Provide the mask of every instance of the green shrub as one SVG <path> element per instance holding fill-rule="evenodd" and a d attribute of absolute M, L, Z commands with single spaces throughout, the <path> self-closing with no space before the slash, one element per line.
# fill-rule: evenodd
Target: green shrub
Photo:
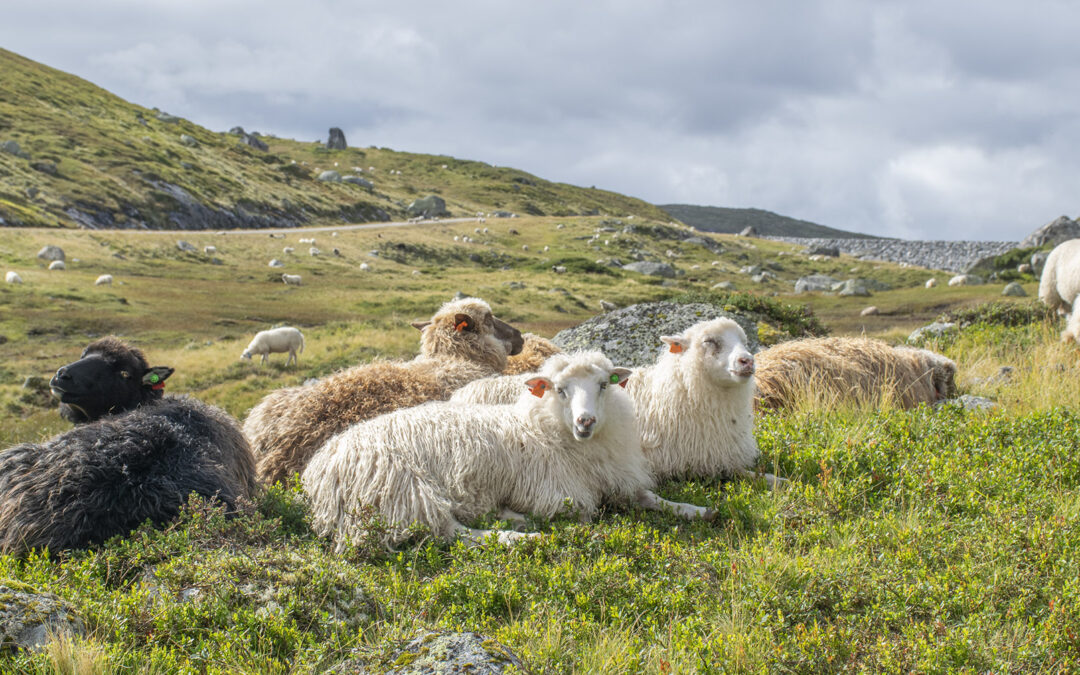
<path fill-rule="evenodd" d="M 973 306 L 950 310 L 940 315 L 938 321 L 955 323 L 962 327 L 980 324 L 1008 327 L 1018 327 L 1050 320 L 1054 318 L 1054 311 L 1042 303 L 1034 301 L 1021 302 L 994 301 Z"/>
<path fill-rule="evenodd" d="M 785 304 L 771 298 L 743 292 L 690 291 L 678 294 L 666 299 L 672 302 L 683 303 L 704 303 L 723 307 L 725 310 L 749 315 L 759 322 L 765 322 L 794 338 L 826 336 L 829 330 L 814 314 L 809 305 Z"/>

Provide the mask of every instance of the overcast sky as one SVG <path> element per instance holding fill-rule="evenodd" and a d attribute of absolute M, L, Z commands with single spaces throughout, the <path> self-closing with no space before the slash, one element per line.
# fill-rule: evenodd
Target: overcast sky
<path fill-rule="evenodd" d="M 89 80 L 135 103 L 158 107 L 220 132 L 234 126 L 304 140 L 326 139 L 328 127 L 341 126 L 350 144 L 453 156 L 523 169 L 542 178 L 621 192 L 653 202 L 760 208 L 842 229 L 915 239 L 1018 239 L 1060 215 L 1080 216 L 1080 3 L 1069 1 L 872 2 L 865 0 L 542 1 L 473 0 L 272 2 L 249 0 L 22 0 L 4 6 L 0 46 Z"/>

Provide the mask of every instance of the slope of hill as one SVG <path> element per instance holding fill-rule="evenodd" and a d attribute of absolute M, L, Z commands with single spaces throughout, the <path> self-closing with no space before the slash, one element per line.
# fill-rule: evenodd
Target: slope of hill
<path fill-rule="evenodd" d="M 521 214 L 559 216 L 602 214 L 668 220 L 666 214 L 646 202 L 610 192 L 549 182 L 518 170 L 440 156 L 405 153 L 377 147 L 328 150 L 324 145 L 262 136 L 266 151 L 241 142 L 244 136 L 210 131 L 186 120 L 128 102 L 85 81 L 0 48 L 0 225 L 104 228 L 203 229 L 310 225 L 401 218 L 411 200 L 433 194 L 443 197 L 452 216 L 502 210 Z M 321 170 L 357 175 L 373 185 L 318 181 Z"/>
<path fill-rule="evenodd" d="M 784 216 L 766 210 L 675 204 L 658 206 L 674 218 L 703 231 L 732 234 L 740 232 L 748 226 L 753 226 L 759 235 L 774 236 L 828 238 L 877 238 L 871 235 L 850 232 Z"/>

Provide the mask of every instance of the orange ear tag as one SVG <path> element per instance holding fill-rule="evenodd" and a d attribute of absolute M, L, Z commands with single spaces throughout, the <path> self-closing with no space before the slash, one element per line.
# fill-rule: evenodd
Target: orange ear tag
<path fill-rule="evenodd" d="M 546 391 L 547 387 L 546 382 L 540 381 L 529 390 L 531 394 L 537 397 L 543 397 Z"/>
<path fill-rule="evenodd" d="M 456 325 L 455 327 L 455 331 L 460 332 L 464 330 L 468 325 L 468 321 L 462 321 L 462 322 Z"/>
<path fill-rule="evenodd" d="M 671 343 L 669 351 L 672 353 L 680 353 L 684 351 L 683 345 L 676 343 Z"/>

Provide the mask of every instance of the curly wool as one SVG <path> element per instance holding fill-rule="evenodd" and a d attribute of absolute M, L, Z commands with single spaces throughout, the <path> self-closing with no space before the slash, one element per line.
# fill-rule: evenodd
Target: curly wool
<path fill-rule="evenodd" d="M 249 414 L 242 427 L 258 459 L 258 478 L 268 484 L 286 479 L 293 473 L 302 471 L 316 450 L 333 435 L 353 424 L 400 408 L 411 407 L 432 400 L 445 400 L 456 389 L 469 381 L 499 372 L 506 366 L 506 350 L 493 334 L 493 316 L 487 303 L 473 297 L 444 304 L 421 332 L 421 353 L 410 362 L 382 361 L 347 368 L 310 385 L 282 389 L 269 393 Z M 468 314 L 479 325 L 476 332 L 454 330 L 456 314 Z"/>
<path fill-rule="evenodd" d="M 173 519 L 191 492 L 220 500 L 233 510 L 239 498 L 252 496 L 256 488 L 253 456 L 234 419 L 219 409 L 188 398 L 168 397 L 162 401 L 83 425 L 41 444 L 27 443 L 0 452 L 0 550 L 11 552 L 46 547 L 53 551 L 85 547 L 127 533 L 147 520 L 159 525 Z"/>
<path fill-rule="evenodd" d="M 758 406 L 769 409 L 791 409 L 801 401 L 812 401 L 828 406 L 846 403 L 877 405 L 888 402 L 903 408 L 911 408 L 923 403 L 931 403 L 954 394 L 956 366 L 950 359 L 928 350 L 905 347 L 894 347 L 880 340 L 849 337 L 829 337 L 789 341 L 759 352 L 756 356 L 757 373 Z"/>
<path fill-rule="evenodd" d="M 563 509 L 567 498 L 584 519 L 592 518 L 604 496 L 628 499 L 652 485 L 637 438 L 632 404 L 620 387 L 610 387 L 604 400 L 604 422 L 589 440 L 577 441 L 562 419 L 563 401 L 554 393 L 540 398 L 524 393 L 515 404 L 492 406 L 464 405 L 448 402 L 434 402 L 384 415 L 350 427 L 327 442 L 315 455 L 301 477 L 311 500 L 313 525 L 318 533 L 334 536 L 340 547 L 361 534 L 364 526 L 357 514 L 359 505 L 375 506 L 390 529 L 383 542 L 390 546 L 406 539 L 410 523 L 426 524 L 436 536 L 451 538 L 457 525 L 502 507 L 549 517 Z M 554 379 L 594 367 L 611 369 L 610 361 L 596 352 L 583 359 L 552 363 L 540 372 Z"/>
<path fill-rule="evenodd" d="M 508 358 L 506 367 L 501 371 L 506 375 L 513 375 L 536 372 L 550 356 L 561 352 L 560 348 L 547 339 L 532 333 L 523 333 L 524 344 L 521 352 Z"/>

